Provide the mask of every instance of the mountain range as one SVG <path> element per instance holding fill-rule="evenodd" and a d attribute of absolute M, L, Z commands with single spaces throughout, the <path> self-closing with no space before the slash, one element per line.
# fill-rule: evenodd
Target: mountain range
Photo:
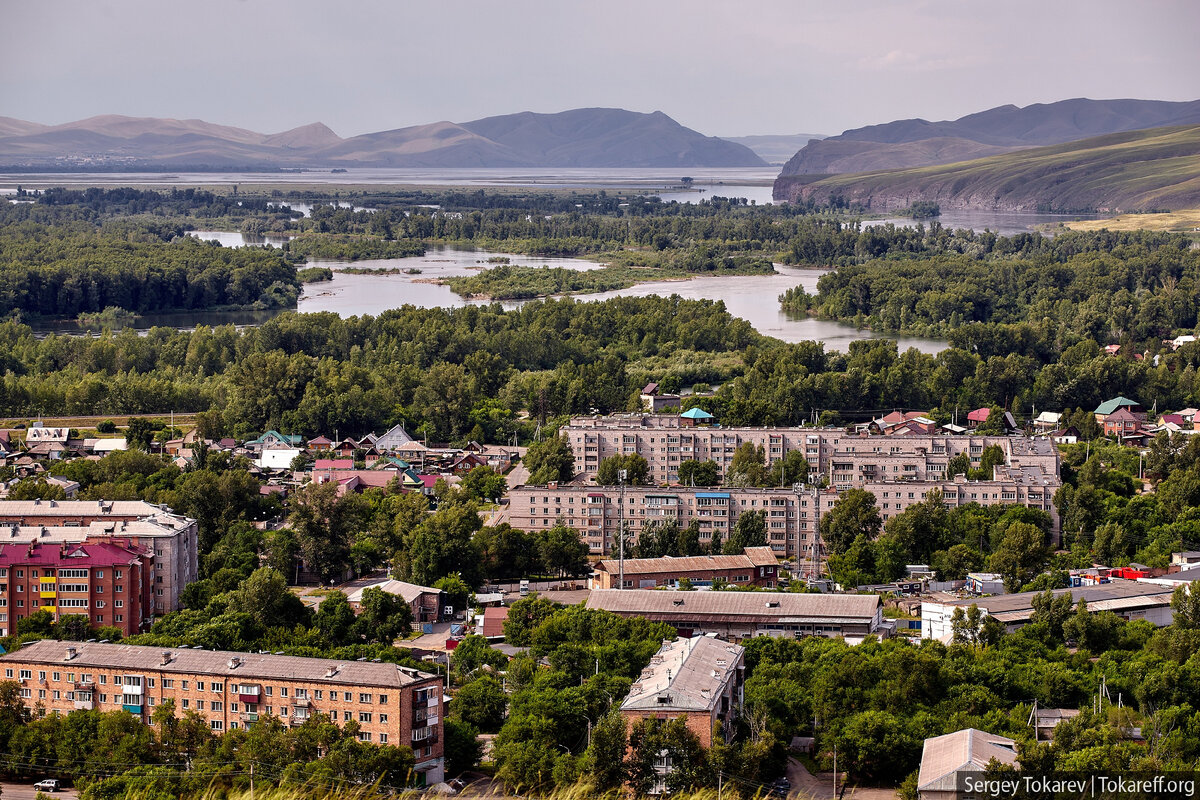
<path fill-rule="evenodd" d="M 463 123 L 439 122 L 343 138 L 320 122 L 270 135 L 196 120 L 181 120 L 107 115 L 51 126 L 0 116 L 0 164 L 7 167 L 120 168 L 206 167 L 210 168 L 391 167 L 395 168 L 518 167 L 620 167 L 665 168 L 765 166 L 766 162 L 743 144 L 703 135 L 683 126 L 662 112 L 642 113 L 606 108 L 585 108 L 550 114 L 528 112 L 490 117 Z"/>
<path fill-rule="evenodd" d="M 1200 124 L 1122 132 L 949 164 L 841 175 L 780 175 L 774 186 L 775 199 L 827 201 L 836 197 L 878 212 L 904 209 L 919 201 L 933 201 L 943 207 L 1008 211 L 1103 212 L 1146 211 L 1200 207 Z"/>
<path fill-rule="evenodd" d="M 932 122 L 921 119 L 907 119 L 849 130 L 839 135 L 807 143 L 785 165 L 779 176 L 821 175 L 903 169 L 965 161 L 1031 147 L 1051 145 L 1113 133 L 1172 126 L 1200 124 L 1200 101 L 1175 102 L 1128 99 L 1098 100 L 1080 98 L 1023 107 L 1004 105 L 949 121 Z"/>

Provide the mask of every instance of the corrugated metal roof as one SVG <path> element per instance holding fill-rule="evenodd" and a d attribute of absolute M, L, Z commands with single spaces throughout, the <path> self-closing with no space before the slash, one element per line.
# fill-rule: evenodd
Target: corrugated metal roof
<path fill-rule="evenodd" d="M 620 706 L 622 711 L 708 711 L 715 707 L 726 686 L 735 675 L 737 667 L 742 664 L 744 648 L 708 637 L 697 637 L 665 642 L 631 687 L 629 694 Z"/>
<path fill-rule="evenodd" d="M 292 680 L 333 684 L 399 688 L 436 676 L 388 663 L 363 662 L 226 651 L 211 651 L 180 648 L 173 649 L 122 644 L 40 640 L 0 657 L 0 662 L 21 662 L 59 666 L 70 664 L 72 668 L 113 669 L 154 672 L 203 674 L 235 680 Z M 68 647 L 75 649 L 75 656 L 67 661 Z M 231 658 L 241 659 L 235 667 L 230 666 Z M 169 654 L 170 662 L 162 665 L 164 654 Z"/>
<path fill-rule="evenodd" d="M 743 554 L 736 555 L 696 556 L 628 559 L 624 560 L 624 571 L 626 575 L 658 573 L 673 573 L 696 572 L 736 569 L 752 569 L 754 565 L 750 558 Z M 615 558 L 598 561 L 597 568 L 616 575 L 619 569 L 618 562 Z"/>
<path fill-rule="evenodd" d="M 918 776 L 918 791 L 956 791 L 957 773 L 962 770 L 982 771 L 993 757 L 1002 764 L 1015 764 L 1017 756 L 1015 740 L 969 728 L 925 740 Z"/>
<path fill-rule="evenodd" d="M 830 620 L 871 621 L 881 604 L 878 595 L 817 594 L 774 592 L 638 590 L 601 589 L 592 591 L 586 604 L 588 608 L 608 610 L 617 613 L 638 614 L 649 617 L 685 618 L 691 620 L 719 617 L 732 621 L 766 621 L 777 622 L 784 618 L 798 620 Z"/>

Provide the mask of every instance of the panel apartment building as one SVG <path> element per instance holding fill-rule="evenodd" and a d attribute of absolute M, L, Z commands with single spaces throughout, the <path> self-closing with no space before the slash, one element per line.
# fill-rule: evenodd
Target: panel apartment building
<path fill-rule="evenodd" d="M 94 627 L 109 626 L 119 628 L 126 637 L 146 630 L 153 618 L 154 552 L 125 539 L 107 537 L 98 539 L 86 539 L 82 544 L 0 543 L 0 635 L 6 636 L 16 632 L 19 620 L 39 611 L 51 612 L 55 621 L 66 615 L 87 616 Z"/>
<path fill-rule="evenodd" d="M 439 676 L 393 664 L 180 648 L 170 649 L 120 644 L 42 640 L 0 657 L 4 680 L 19 681 L 21 698 L 32 713 L 39 702 L 47 712 L 67 714 L 76 709 L 125 710 L 151 725 L 155 707 L 171 699 L 179 716 L 194 710 L 218 733 L 252 724 L 263 715 L 275 716 L 290 725 L 302 725 L 308 718 L 324 714 L 341 725 L 354 720 L 359 726 L 359 738 L 365 742 L 412 746 L 417 768 L 429 786 L 444 779 L 442 691 Z"/>
<path fill-rule="evenodd" d="M 762 447 L 769 465 L 795 450 L 804 454 L 812 474 L 824 476 L 835 489 L 862 488 L 869 483 L 884 481 L 940 481 L 946 478 L 948 461 L 960 453 L 968 453 L 974 467 L 979 465 L 984 448 L 998 444 L 1004 451 L 1006 467 L 1040 467 L 1045 474 L 1060 475 L 1059 456 L 1052 441 L 1018 436 L 957 436 L 923 435 L 887 436 L 848 433 L 840 428 L 786 428 L 695 426 L 691 420 L 675 415 L 629 414 L 574 418 L 559 431 L 569 439 L 578 473 L 593 480 L 601 460 L 610 456 L 638 453 L 648 461 L 651 481 L 658 484 L 677 483 L 679 463 L 689 460 L 714 461 L 724 474 L 739 445 L 748 442 Z"/>
<path fill-rule="evenodd" d="M 811 561 L 824 556 L 819 535 L 819 519 L 836 504 L 839 490 L 798 487 L 771 489 L 726 487 L 709 489 L 676 486 L 664 487 L 638 486 L 623 487 L 552 484 L 545 486 L 519 486 L 509 491 L 509 521 L 513 526 L 527 531 L 546 530 L 561 521 L 580 532 L 592 555 L 610 555 L 622 524 L 633 542 L 645 525 L 674 520 L 683 528 L 696 521 L 702 545 L 710 543 L 716 533 L 725 541 L 742 513 L 757 511 L 766 513 L 768 543 L 778 556 Z M 925 499 L 932 490 L 941 490 L 946 506 L 955 507 L 976 503 L 983 505 L 1020 505 L 1048 512 L 1056 534 L 1058 529 L 1058 513 L 1052 498 L 1062 482 L 1056 473 L 1046 474 L 1038 466 L 1017 467 L 996 466 L 992 480 L 970 481 L 960 474 L 949 480 L 895 481 L 876 480 L 855 485 L 874 494 L 884 521 Z"/>
<path fill-rule="evenodd" d="M 154 557 L 153 592 L 153 614 L 163 614 L 180 608 L 179 595 L 187 584 L 198 580 L 198 525 L 196 520 L 172 513 L 167 507 L 140 501 L 30 500 L 26 501 L 0 500 L 0 544 L 28 544 L 35 541 L 43 545 L 79 544 L 88 539 L 116 538 L 152 550 Z"/>

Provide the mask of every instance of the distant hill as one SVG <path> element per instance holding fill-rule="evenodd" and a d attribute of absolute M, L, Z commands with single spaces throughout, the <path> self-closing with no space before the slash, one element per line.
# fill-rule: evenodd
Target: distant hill
<path fill-rule="evenodd" d="M 107 115 L 51 127 L 0 116 L 0 164 L 11 166 L 87 168 L 90 164 L 107 168 L 234 167 L 714 167 L 763 166 L 765 162 L 747 147 L 688 129 L 661 112 L 645 113 L 595 108 L 545 114 L 526 112 L 461 123 L 439 122 L 342 139 L 321 122 L 269 135 L 195 120 L 140 118 Z"/>
<path fill-rule="evenodd" d="M 1059 211 L 1063 212 L 1155 210 L 1200 207 L 1200 124 L 1120 133 L 945 165 L 832 176 L 780 176 L 774 186 L 775 199 L 826 201 L 836 196 L 878 211 L 903 209 L 920 200 L 935 201 L 943 207 L 1015 211 Z"/>
<path fill-rule="evenodd" d="M 1005 105 L 950 121 L 932 122 L 921 119 L 909 119 L 855 129 L 804 146 L 785 164 L 780 176 L 849 173 L 936 165 L 989 156 L 1022 148 L 1056 144 L 1111 133 L 1171 126 L 1200 124 L 1200 101 L 1174 102 L 1125 99 L 1095 100 L 1081 98 L 1024 107 Z"/>
<path fill-rule="evenodd" d="M 761 158 L 771 164 L 782 165 L 812 140 L 819 140 L 827 137 L 821 134 L 795 134 L 793 135 L 756 135 L 733 137 L 727 136 L 722 138 L 728 141 L 743 145 L 751 149 Z"/>

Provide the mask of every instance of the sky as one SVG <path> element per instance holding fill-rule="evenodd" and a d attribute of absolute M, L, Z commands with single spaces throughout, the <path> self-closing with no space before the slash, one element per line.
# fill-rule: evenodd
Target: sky
<path fill-rule="evenodd" d="M 320 120 L 343 136 L 445 120 L 458 122 L 526 110 L 548 112 L 595 106 L 662 112 L 707 135 L 826 133 L 903 118 L 950 119 L 1002 104 L 1025 105 L 1077 97 L 1200 100 L 1200 3 L 1195 0 L 711 0 L 287 0 L 0 0 L 0 114 L 52 125 L 101 114 L 201 119 L 271 133 Z"/>

